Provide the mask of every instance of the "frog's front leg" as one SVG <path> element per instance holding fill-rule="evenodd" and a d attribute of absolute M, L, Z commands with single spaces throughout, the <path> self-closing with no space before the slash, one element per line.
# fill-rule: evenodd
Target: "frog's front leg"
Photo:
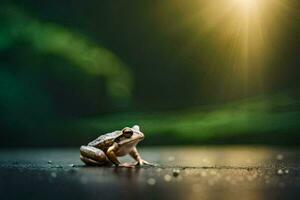
<path fill-rule="evenodd" d="M 138 152 L 136 147 L 134 147 L 130 153 L 129 153 L 132 158 L 136 160 L 135 166 L 136 165 L 141 165 L 139 166 L 145 165 L 149 165 L 154 166 L 154 164 L 148 162 L 142 159 L 139 153 L 140 152 Z"/>
<path fill-rule="evenodd" d="M 109 163 L 109 161 L 107 157 L 103 151 L 97 148 L 90 146 L 81 146 L 80 149 L 80 158 L 85 164 L 90 165 L 104 165 Z"/>
<path fill-rule="evenodd" d="M 119 144 L 115 143 L 111 146 L 110 146 L 106 152 L 106 155 L 109 160 L 114 164 L 117 166 L 121 165 L 120 164 L 120 161 L 117 159 L 116 152 L 118 149 L 118 145 Z"/>
<path fill-rule="evenodd" d="M 120 163 L 120 162 L 117 157 L 117 153 L 119 149 L 119 145 L 116 143 L 114 143 L 111 147 L 110 146 L 106 152 L 106 155 L 109 160 L 114 164 L 119 167 L 126 167 L 131 168 L 135 166 L 137 164 L 133 163 Z"/>

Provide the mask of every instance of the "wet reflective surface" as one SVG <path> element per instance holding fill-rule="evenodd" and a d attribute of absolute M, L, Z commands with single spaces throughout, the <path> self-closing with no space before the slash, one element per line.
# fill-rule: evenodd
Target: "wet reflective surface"
<path fill-rule="evenodd" d="M 68 198 L 77 199 L 205 199 L 300 199 L 300 151 L 296 149 L 290 149 L 263 147 L 230 146 L 228 147 L 203 147 L 199 148 L 185 147 L 146 148 L 141 150 L 142 157 L 148 161 L 157 163 L 158 167 L 147 167 L 131 169 L 108 167 L 85 167 L 79 159 L 78 149 L 46 149 L 0 150 L 0 191 L 1 199 L 64 199 Z M 129 161 L 129 158 L 123 158 L 122 161 Z"/>

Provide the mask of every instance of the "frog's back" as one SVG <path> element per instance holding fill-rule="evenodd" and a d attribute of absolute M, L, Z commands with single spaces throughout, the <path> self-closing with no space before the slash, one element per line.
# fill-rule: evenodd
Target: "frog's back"
<path fill-rule="evenodd" d="M 119 131 L 113 131 L 115 132 L 108 133 L 100 136 L 91 142 L 87 144 L 89 145 L 87 146 L 91 146 L 104 150 L 111 146 L 113 143 L 115 139 L 116 138 L 121 135 L 121 132 Z"/>

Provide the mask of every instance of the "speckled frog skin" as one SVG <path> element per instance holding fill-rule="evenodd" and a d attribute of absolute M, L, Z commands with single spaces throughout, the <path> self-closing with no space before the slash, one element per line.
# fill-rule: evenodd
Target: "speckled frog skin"
<path fill-rule="evenodd" d="M 139 165 L 154 165 L 142 159 L 138 151 L 137 150 L 136 146 L 140 141 L 144 139 L 144 134 L 140 130 L 140 126 L 136 125 L 131 128 L 125 127 L 124 129 L 105 134 L 100 136 L 94 140 L 90 142 L 87 146 L 80 146 L 80 157 L 83 162 L 88 165 L 96 165 L 100 166 L 110 164 L 112 163 L 117 166 L 122 167 L 133 167 Z M 131 163 L 120 163 L 118 157 L 127 155 L 128 154 L 137 162 Z"/>

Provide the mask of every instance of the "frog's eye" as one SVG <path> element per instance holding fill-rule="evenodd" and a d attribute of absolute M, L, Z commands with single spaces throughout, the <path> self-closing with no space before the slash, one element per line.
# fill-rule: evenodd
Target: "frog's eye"
<path fill-rule="evenodd" d="M 123 129 L 122 133 L 123 131 L 123 136 L 127 138 L 129 138 L 133 135 L 133 131 L 131 129 L 127 128 Z"/>

